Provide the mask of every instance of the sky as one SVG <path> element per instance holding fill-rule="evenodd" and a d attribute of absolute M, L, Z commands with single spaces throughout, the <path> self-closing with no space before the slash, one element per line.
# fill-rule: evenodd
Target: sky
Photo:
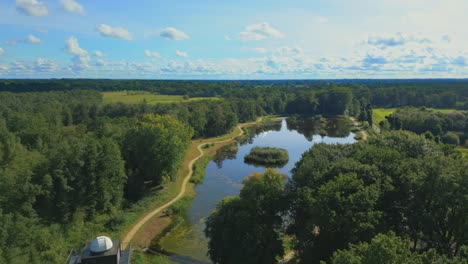
<path fill-rule="evenodd" d="M 218 0 L 0 0 L 0 78 L 103 78 L 126 79 L 330 79 L 353 78 L 468 78 L 468 0 L 238 0 L 234 1 Z"/>

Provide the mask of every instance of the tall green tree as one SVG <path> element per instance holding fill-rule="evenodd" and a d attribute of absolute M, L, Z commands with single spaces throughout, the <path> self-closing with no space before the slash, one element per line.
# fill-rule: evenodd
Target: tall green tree
<path fill-rule="evenodd" d="M 244 182 L 244 186 L 239 197 L 231 197 L 223 199 L 218 205 L 216 209 L 208 219 L 206 223 L 205 233 L 209 240 L 209 256 L 214 263 L 275 263 L 278 257 L 282 256 L 284 251 L 280 234 L 282 219 L 281 215 L 282 205 L 284 198 L 282 195 L 285 184 L 285 177 L 273 170 L 267 169 L 266 173 L 250 175 Z"/>

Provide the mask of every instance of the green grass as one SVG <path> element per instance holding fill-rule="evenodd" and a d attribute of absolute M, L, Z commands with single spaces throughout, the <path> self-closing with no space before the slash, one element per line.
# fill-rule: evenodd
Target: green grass
<path fill-rule="evenodd" d="M 374 109 L 373 110 L 373 120 L 374 124 L 378 125 L 381 121 L 385 120 L 385 116 L 387 116 L 391 114 L 399 108 L 376 108 Z M 456 109 L 432 109 L 438 112 L 445 113 L 451 113 L 457 111 Z"/>
<path fill-rule="evenodd" d="M 397 108 L 375 108 L 377 109 L 373 109 L 372 112 L 373 122 L 378 125 L 381 121 L 385 120 L 385 116 L 387 116 L 393 113 L 396 109 Z"/>
<path fill-rule="evenodd" d="M 459 147 L 456 148 L 457 150 L 461 152 L 463 157 L 468 158 L 468 148 L 459 146 Z"/>
<path fill-rule="evenodd" d="M 207 167 L 208 163 L 213 159 L 209 156 L 205 155 L 198 159 L 193 166 L 193 174 L 190 180 L 191 182 L 195 184 L 199 184 L 202 183 L 205 175 L 206 165 Z M 205 145 L 208 146 L 210 145 Z"/>
<path fill-rule="evenodd" d="M 183 96 L 175 95 L 168 95 L 154 94 L 147 91 L 117 91 L 115 92 L 102 92 L 104 104 L 116 103 L 137 104 L 142 103 L 145 101 L 150 105 L 170 103 L 177 103 L 194 101 L 201 100 L 219 100 L 219 98 L 211 97 L 197 97 L 186 99 L 183 98 Z"/>

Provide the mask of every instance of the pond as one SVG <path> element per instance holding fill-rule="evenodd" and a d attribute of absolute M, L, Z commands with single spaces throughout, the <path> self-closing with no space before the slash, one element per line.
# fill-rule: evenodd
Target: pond
<path fill-rule="evenodd" d="M 217 203 L 225 197 L 238 195 L 242 186 L 242 179 L 255 172 L 264 172 L 264 167 L 244 163 L 244 158 L 253 147 L 271 147 L 287 149 L 289 156 L 289 161 L 283 167 L 275 169 L 290 177 L 291 171 L 304 152 L 317 143 L 323 142 L 329 144 L 348 144 L 356 142 L 354 134 L 349 132 L 349 127 L 344 124 L 341 119 L 332 119 L 327 121 L 327 132 L 334 137 L 325 136 L 323 137 L 318 134 L 322 126 L 318 121 L 291 118 L 259 127 L 252 128 L 252 136 L 244 141 L 220 150 L 216 158 L 207 165 L 205 177 L 203 183 L 195 187 L 196 194 L 191 206 L 188 210 L 186 220 L 183 224 L 172 230 L 160 241 L 160 245 L 165 249 L 171 252 L 201 260 L 208 261 L 207 252 L 207 240 L 203 232 L 205 226 L 204 221 L 214 209 Z"/>

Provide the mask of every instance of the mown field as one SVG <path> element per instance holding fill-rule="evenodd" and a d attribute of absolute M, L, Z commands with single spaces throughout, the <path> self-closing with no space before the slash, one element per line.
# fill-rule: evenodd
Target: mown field
<path fill-rule="evenodd" d="M 115 92 L 102 92 L 104 104 L 116 103 L 137 104 L 146 101 L 147 104 L 151 105 L 169 103 L 174 103 L 187 102 L 201 100 L 219 100 L 219 98 L 211 97 L 204 97 L 184 98 L 183 96 L 175 95 L 167 95 L 155 94 L 145 91 L 119 91 Z"/>
<path fill-rule="evenodd" d="M 464 147 L 457 147 L 457 151 L 458 149 L 462 154 L 462 156 L 468 158 L 468 148 Z"/>
<path fill-rule="evenodd" d="M 398 108 L 376 108 L 374 109 L 373 110 L 373 115 L 372 113 L 374 125 L 375 124 L 378 125 L 381 121 L 385 120 L 385 116 L 387 116 L 393 113 Z M 439 112 L 446 113 L 448 113 L 456 111 L 455 109 L 433 109 Z"/>

